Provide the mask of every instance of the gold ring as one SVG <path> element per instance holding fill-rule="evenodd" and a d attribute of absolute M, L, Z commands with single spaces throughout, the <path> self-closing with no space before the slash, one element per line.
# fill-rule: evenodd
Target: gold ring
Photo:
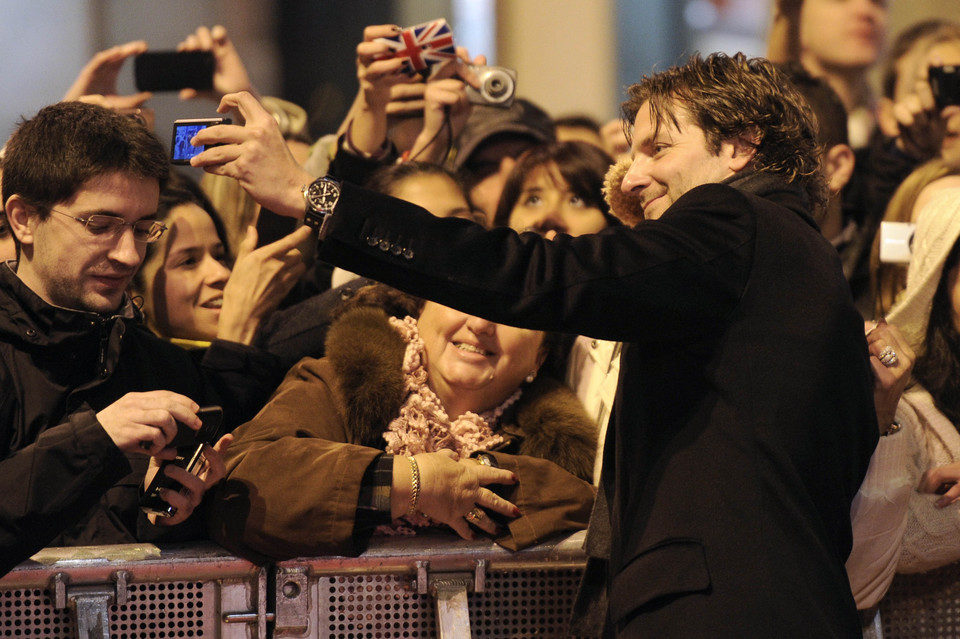
<path fill-rule="evenodd" d="M 484 511 L 479 508 L 474 508 L 465 515 L 465 519 L 474 523 L 478 523 L 485 515 Z"/>

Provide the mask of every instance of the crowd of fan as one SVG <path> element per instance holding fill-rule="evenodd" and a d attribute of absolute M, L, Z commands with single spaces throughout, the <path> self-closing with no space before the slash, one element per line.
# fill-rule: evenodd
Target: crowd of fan
<path fill-rule="evenodd" d="M 513 550 L 587 525 L 620 367 L 618 342 L 516 329 L 417 299 L 313 258 L 312 231 L 260 207 L 243 189 L 243 181 L 210 172 L 199 182 L 166 166 L 165 153 L 150 130 L 149 94 L 116 95 L 116 76 L 123 63 L 148 47 L 133 41 L 95 55 L 62 100 L 20 126 L 2 156 L 4 215 L 1 224 L 0 317 L 0 476 L 10 489 L 0 501 L 0 574 L 45 546 L 213 539 L 236 552 L 258 559 L 361 551 L 372 534 L 410 534 L 419 527 L 445 525 L 466 539 L 483 533 Z M 816 116 L 828 194 L 817 221 L 824 238 L 834 246 L 865 324 L 876 381 L 876 413 L 882 436 L 852 510 L 855 546 L 846 567 L 859 608 L 881 600 L 896 572 L 928 571 L 960 558 L 960 327 L 960 106 L 938 106 L 928 82 L 929 67 L 960 64 L 960 23 L 937 19 L 910 26 L 884 47 L 887 11 L 882 3 L 807 3 L 828 8 L 818 14 L 798 0 L 780 0 L 768 54 L 799 90 Z M 423 78 L 404 76 L 377 38 L 394 33 L 392 25 L 368 26 L 357 48 L 358 94 L 340 130 L 311 141 L 302 107 L 257 93 L 225 29 L 199 27 L 180 48 L 211 50 L 216 61 L 213 93 L 184 92 L 183 99 L 213 99 L 246 91 L 277 119 L 291 155 L 314 176 L 327 174 L 418 205 L 435 214 L 552 238 L 596 233 L 632 221 L 616 215 L 604 194 L 604 180 L 621 180 L 630 157 L 629 122 L 600 123 L 581 115 L 557 118 L 523 97 L 508 108 L 470 105 L 463 80 L 451 72 Z M 222 405 L 231 432 L 206 451 L 207 464 L 197 476 L 172 469 L 183 490 L 166 492 L 175 517 L 146 516 L 138 506 L 139 487 L 173 454 L 167 446 L 179 422 L 196 429 L 199 406 Z M 497 384 L 477 387 L 445 359 L 448 347 L 488 356 L 498 343 Z M 910 264 L 879 261 L 880 221 L 916 223 Z M 865 74 L 882 64 L 882 93 L 873 96 Z M 157 213 L 133 209 L 159 194 Z M 90 215 L 122 217 L 100 229 Z M 385 251 L 412 249 L 375 236 Z M 836 37 L 852 20 L 860 38 Z"/>

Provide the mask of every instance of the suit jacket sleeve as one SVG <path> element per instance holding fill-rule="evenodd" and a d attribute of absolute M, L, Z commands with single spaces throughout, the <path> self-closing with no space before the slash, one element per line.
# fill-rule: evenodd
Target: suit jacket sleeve
<path fill-rule="evenodd" d="M 211 501 L 208 511 L 208 526 L 213 538 L 229 549 L 244 555 L 277 559 L 324 554 L 356 554 L 353 531 L 362 478 L 367 466 L 383 451 L 349 443 L 337 392 L 327 380 L 334 379 L 326 361 L 307 359 L 291 370 L 273 398 L 253 420 L 234 431 L 236 439 L 226 454 L 227 475 Z"/>
<path fill-rule="evenodd" d="M 558 330 L 612 340 L 683 339 L 709 330 L 734 309 L 747 282 L 756 222 L 744 195 L 732 188 L 714 183 L 693 189 L 678 200 L 665 217 L 630 228 L 620 227 L 577 238 L 562 235 L 551 242 L 531 233 L 517 234 L 509 229 L 486 230 L 468 221 L 435 218 L 418 206 L 343 183 L 340 199 L 320 246 L 318 257 L 408 292 L 504 324 L 547 330 Z"/>

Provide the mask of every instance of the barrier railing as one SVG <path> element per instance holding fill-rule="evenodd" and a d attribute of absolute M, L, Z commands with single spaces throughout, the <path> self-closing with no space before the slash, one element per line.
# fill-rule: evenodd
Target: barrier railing
<path fill-rule="evenodd" d="M 585 559 L 582 552 L 583 532 L 513 554 L 488 541 L 465 542 L 440 534 L 376 539 L 362 556 L 299 558 L 264 568 L 236 557 L 213 544 L 158 548 L 149 544 L 141 545 L 47 549 L 0 580 L 0 637 L 47 637 L 55 639 L 233 638 L 294 637 L 304 638 L 429 637 L 473 637 L 564 636 Z"/>

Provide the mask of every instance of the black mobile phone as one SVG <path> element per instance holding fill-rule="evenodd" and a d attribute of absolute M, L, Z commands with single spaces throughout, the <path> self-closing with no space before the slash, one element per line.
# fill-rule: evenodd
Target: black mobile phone
<path fill-rule="evenodd" d="M 231 119 L 224 117 L 217 117 L 213 118 L 185 119 L 174 120 L 171 147 L 171 160 L 172 164 L 188 165 L 191 158 L 207 149 L 206 145 L 196 146 L 190 145 L 190 140 L 200 131 L 210 126 L 231 123 Z"/>
<path fill-rule="evenodd" d="M 135 57 L 134 62 L 135 85 L 138 91 L 175 91 L 185 88 L 191 88 L 201 91 L 212 89 L 215 63 L 213 55 L 210 51 L 159 51 L 155 52 L 146 52 Z"/>
<path fill-rule="evenodd" d="M 952 65 L 945 66 L 933 66 L 929 67 L 929 73 L 928 77 L 932 92 L 933 92 L 937 108 L 941 109 L 947 106 L 960 104 L 960 66 Z"/>
<path fill-rule="evenodd" d="M 178 422 L 178 431 L 170 445 L 178 449 L 175 460 L 164 460 L 156 474 L 140 496 L 140 507 L 144 512 L 164 517 L 172 517 L 178 510 L 162 499 L 162 489 L 179 490 L 180 484 L 168 476 L 163 472 L 168 465 L 174 464 L 194 474 L 199 473 L 201 466 L 203 445 L 214 445 L 224 433 L 222 408 L 218 406 L 207 406 L 199 409 L 197 415 L 201 420 L 201 427 L 196 431 L 183 424 Z"/>

